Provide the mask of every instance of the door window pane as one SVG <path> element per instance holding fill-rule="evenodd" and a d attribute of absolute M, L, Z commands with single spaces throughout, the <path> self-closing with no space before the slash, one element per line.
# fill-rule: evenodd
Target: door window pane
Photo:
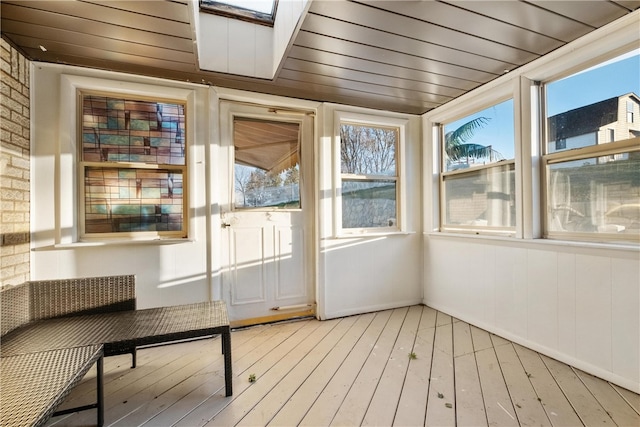
<path fill-rule="evenodd" d="M 234 188 L 235 208 L 276 208 L 297 209 L 301 207 L 299 185 L 300 181 L 299 124 L 273 121 L 256 120 L 247 118 L 234 118 L 234 151 L 235 155 L 234 174 Z"/>

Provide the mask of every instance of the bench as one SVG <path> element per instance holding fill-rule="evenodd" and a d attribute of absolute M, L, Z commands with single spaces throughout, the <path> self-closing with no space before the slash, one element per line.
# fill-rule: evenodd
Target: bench
<path fill-rule="evenodd" d="M 221 334 L 225 369 L 225 396 L 232 396 L 232 377 L 230 329 L 225 302 L 214 301 L 174 306 L 137 310 L 135 296 L 135 276 L 130 275 L 44 281 L 34 281 L 5 289 L 0 293 L 1 337 L 0 358 L 2 365 L 0 379 L 2 390 L 2 407 L 0 414 L 0 425 L 41 425 L 51 416 L 93 408 L 97 409 L 98 426 L 103 424 L 102 380 L 102 357 L 132 353 L 132 367 L 136 366 L 136 348 L 143 345 L 164 344 L 181 340 Z M 96 404 L 55 413 L 55 409 L 94 363 L 98 366 Z M 13 420 L 4 398 L 10 395 L 12 404 L 18 407 L 24 402 L 31 402 L 37 395 L 37 409 L 28 410 L 28 419 Z M 47 392 L 40 392 L 44 384 L 52 381 L 62 385 Z M 30 370 L 30 378 L 17 374 L 23 366 L 36 368 Z"/>

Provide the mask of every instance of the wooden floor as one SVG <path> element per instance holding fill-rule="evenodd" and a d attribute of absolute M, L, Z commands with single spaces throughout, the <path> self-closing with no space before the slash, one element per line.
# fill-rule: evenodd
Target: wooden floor
<path fill-rule="evenodd" d="M 639 427 L 640 396 L 589 375 L 424 306 L 403 308 L 320 322 L 310 319 L 247 328 L 232 332 L 234 391 L 233 397 L 224 397 L 223 363 L 219 337 L 209 339 L 139 350 L 137 368 L 130 370 L 130 355 L 105 358 L 105 426 L 133 426 L 336 425 L 518 426 L 573 426 L 586 425 Z M 93 371 L 72 393 L 63 406 L 89 404 L 95 397 L 95 380 Z M 48 425 L 95 425 L 95 409 L 52 419 Z"/>

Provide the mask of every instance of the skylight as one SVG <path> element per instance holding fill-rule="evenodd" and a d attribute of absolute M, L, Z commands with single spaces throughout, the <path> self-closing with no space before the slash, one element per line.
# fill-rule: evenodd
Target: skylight
<path fill-rule="evenodd" d="M 200 10 L 229 17 L 272 26 L 274 22 L 277 5 L 278 0 L 200 0 Z"/>

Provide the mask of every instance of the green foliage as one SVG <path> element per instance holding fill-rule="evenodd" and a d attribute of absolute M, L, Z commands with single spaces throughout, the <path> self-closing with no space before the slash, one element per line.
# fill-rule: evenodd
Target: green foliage
<path fill-rule="evenodd" d="M 475 131 L 486 125 L 490 119 L 485 117 L 479 117 L 461 125 L 456 129 L 445 134 L 445 150 L 448 161 L 453 162 L 458 162 L 465 159 L 489 159 L 489 161 L 495 161 L 504 159 L 504 156 L 490 146 L 485 146 L 478 144 L 468 142 L 473 138 Z"/>

